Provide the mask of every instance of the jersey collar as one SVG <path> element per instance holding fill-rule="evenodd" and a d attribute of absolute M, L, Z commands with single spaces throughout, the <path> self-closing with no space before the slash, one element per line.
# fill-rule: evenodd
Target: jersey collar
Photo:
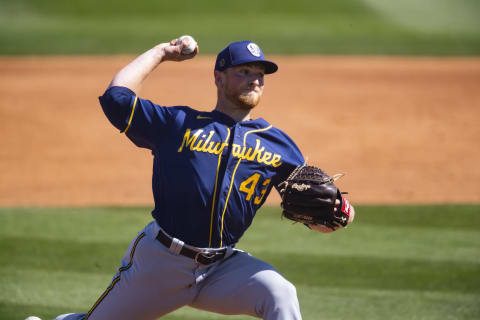
<path fill-rule="evenodd" d="M 217 121 L 222 123 L 228 126 L 233 126 L 237 124 L 244 126 L 256 128 L 263 128 L 269 126 L 270 124 L 262 118 L 253 119 L 244 121 L 237 122 L 229 116 L 226 114 L 222 112 L 217 110 L 213 110 L 211 113 L 212 117 Z"/>

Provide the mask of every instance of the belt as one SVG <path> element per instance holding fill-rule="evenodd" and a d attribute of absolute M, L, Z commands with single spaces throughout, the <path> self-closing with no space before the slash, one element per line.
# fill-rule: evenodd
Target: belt
<path fill-rule="evenodd" d="M 186 246 L 182 246 L 181 251 L 180 249 L 179 254 L 192 259 L 197 263 L 204 265 L 208 265 L 218 261 L 224 258 L 227 250 L 228 249 L 224 248 L 217 250 L 204 250 L 200 249 L 190 248 Z M 170 249 L 171 245 L 172 245 L 173 239 L 161 230 L 160 230 L 157 235 L 156 239 L 165 246 Z"/>

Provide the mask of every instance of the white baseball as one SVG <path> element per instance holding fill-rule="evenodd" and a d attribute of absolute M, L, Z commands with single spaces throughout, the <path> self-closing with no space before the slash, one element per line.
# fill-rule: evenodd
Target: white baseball
<path fill-rule="evenodd" d="M 177 41 L 176 45 L 178 45 L 182 43 L 183 39 L 186 39 L 186 45 L 182 50 L 182 54 L 186 55 L 189 54 L 193 53 L 197 45 L 197 42 L 191 36 L 187 35 L 183 35 L 177 39 Z"/>
<path fill-rule="evenodd" d="M 38 317 L 34 316 L 30 316 L 25 319 L 26 320 L 42 320 Z"/>

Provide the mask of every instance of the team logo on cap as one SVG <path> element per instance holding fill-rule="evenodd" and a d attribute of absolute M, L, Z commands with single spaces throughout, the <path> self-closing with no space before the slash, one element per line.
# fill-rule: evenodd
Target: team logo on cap
<path fill-rule="evenodd" d="M 261 53 L 261 50 L 257 44 L 253 43 L 249 43 L 247 46 L 247 48 L 253 56 L 260 57 Z"/>
<path fill-rule="evenodd" d="M 222 67 L 226 66 L 225 65 L 225 59 L 222 58 L 219 62 L 219 66 Z"/>

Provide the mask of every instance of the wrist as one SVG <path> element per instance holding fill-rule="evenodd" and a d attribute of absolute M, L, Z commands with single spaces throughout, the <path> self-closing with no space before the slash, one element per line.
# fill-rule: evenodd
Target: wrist
<path fill-rule="evenodd" d="M 157 63 L 161 63 L 167 60 L 164 58 L 166 57 L 165 50 L 166 47 L 170 45 L 167 43 L 162 43 L 158 45 L 152 48 L 152 49 L 154 53 L 155 60 L 159 62 Z"/>

